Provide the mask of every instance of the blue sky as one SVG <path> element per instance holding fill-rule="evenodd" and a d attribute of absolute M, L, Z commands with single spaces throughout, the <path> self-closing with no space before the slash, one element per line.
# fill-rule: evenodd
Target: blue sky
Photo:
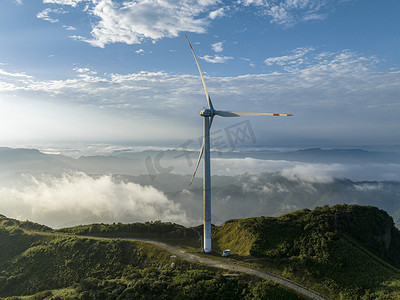
<path fill-rule="evenodd" d="M 245 0 L 229 1 L 207 0 L 126 0 L 2 0 L 0 4 L 0 146 L 37 145 L 55 143 L 109 143 L 169 146 L 178 145 L 202 135 L 202 120 L 198 113 L 206 105 L 203 90 L 196 66 L 184 36 L 188 35 L 199 59 L 215 108 L 228 110 L 293 113 L 293 118 L 250 118 L 259 146 L 313 146 L 330 147 L 375 145 L 380 146 L 399 144 L 400 82 L 400 4 L 398 0 L 377 1 L 367 0 Z M 215 131 L 239 122 L 236 118 L 220 119 L 212 124 Z"/>

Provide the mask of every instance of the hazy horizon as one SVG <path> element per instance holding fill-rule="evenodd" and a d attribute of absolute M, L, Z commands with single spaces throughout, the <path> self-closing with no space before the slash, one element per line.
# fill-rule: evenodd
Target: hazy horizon
<path fill-rule="evenodd" d="M 131 151 L 124 147 L 100 146 L 82 149 L 68 148 L 66 152 L 72 151 L 74 157 L 56 155 L 61 149 L 52 148 L 46 154 L 30 149 L 0 148 L 0 214 L 23 220 L 27 219 L 56 228 L 89 223 L 140 222 L 155 220 L 170 221 L 185 225 L 198 225 L 202 221 L 202 165 L 192 186 L 188 185 L 199 152 L 180 149 L 166 150 L 162 148 L 152 148 L 150 152 L 138 147 Z M 220 224 L 231 218 L 241 218 L 262 215 L 273 216 L 304 208 L 310 208 L 327 204 L 354 203 L 372 205 L 385 209 L 400 223 L 400 207 L 397 203 L 400 190 L 400 153 L 366 151 L 354 149 L 340 150 L 271 148 L 262 150 L 250 147 L 242 151 L 238 149 L 212 152 L 213 196 L 213 223 Z"/>

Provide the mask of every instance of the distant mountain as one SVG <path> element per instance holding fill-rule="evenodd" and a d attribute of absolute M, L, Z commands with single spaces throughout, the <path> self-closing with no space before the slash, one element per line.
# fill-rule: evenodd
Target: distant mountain
<path fill-rule="evenodd" d="M 4 187 L 0 196 L 0 206 L 5 213 L 9 211 L 26 218 L 33 218 L 26 213 L 34 212 L 41 217 L 35 220 L 55 227 L 96 222 L 128 221 L 135 219 L 119 207 L 127 207 L 121 203 L 129 203 L 122 196 L 130 193 L 126 185 L 130 183 L 136 183 L 142 186 L 151 186 L 165 194 L 172 204 L 178 204 L 182 215 L 186 215 L 188 221 L 198 222 L 202 217 L 202 188 L 201 169 L 190 188 L 188 185 L 198 153 L 193 151 L 146 151 L 140 152 L 118 151 L 106 156 L 83 156 L 77 159 L 59 155 L 44 154 L 34 149 L 22 149 L 0 148 L 0 188 Z M 400 181 L 380 181 L 352 180 L 342 177 L 337 179 L 320 169 L 338 165 L 344 170 L 352 161 L 354 169 L 359 169 L 362 174 L 365 166 L 381 165 L 382 172 L 395 178 L 400 175 L 399 154 L 394 152 L 384 152 L 357 150 L 326 149 L 306 149 L 291 151 L 259 151 L 227 152 L 222 154 L 227 164 L 222 166 L 233 170 L 224 172 L 224 176 L 213 175 L 212 180 L 212 219 L 215 224 L 222 224 L 226 219 L 256 216 L 276 216 L 305 208 L 311 209 L 319 206 L 341 204 L 345 203 L 376 206 L 388 212 L 400 227 Z M 49 199 L 46 211 L 37 206 L 37 201 L 29 200 L 34 192 L 39 198 L 48 195 L 65 195 L 64 185 L 79 187 L 79 183 L 87 184 L 83 176 L 74 176 L 75 172 L 82 172 L 97 180 L 91 181 L 93 189 L 102 190 L 99 195 L 105 204 L 96 210 L 96 214 L 91 213 L 91 209 L 96 201 L 87 201 L 90 194 L 85 194 L 86 201 L 82 200 L 81 211 L 73 213 L 75 218 L 62 211 L 65 206 L 57 201 L 69 201 L 67 196 L 60 200 L 56 197 Z M 284 160 L 285 164 L 279 169 L 267 172 L 262 167 L 255 174 L 252 169 L 269 160 L 274 160 L 278 165 Z M 259 159 L 242 168 L 238 167 L 240 163 L 248 161 L 248 157 Z M 314 165 L 290 164 L 290 160 L 317 163 Z M 107 185 L 99 179 L 104 174 L 112 174 L 112 178 L 107 180 Z M 213 153 L 216 157 L 214 167 L 221 161 L 218 153 Z M 65 173 L 72 174 L 64 180 L 53 180 L 53 178 L 63 178 Z M 25 208 L 18 207 L 17 203 L 25 203 Z M 318 164 L 331 162 L 327 167 Z M 185 176 L 180 170 L 189 170 Z M 105 211 L 105 207 L 109 207 L 112 211 Z M 121 194 L 121 189 L 126 192 Z"/>
<path fill-rule="evenodd" d="M 63 155 L 45 154 L 35 149 L 17 149 L 0 147 L 0 172 L 11 168 L 16 168 L 21 171 L 46 170 L 53 172 L 65 170 L 80 170 L 89 174 L 112 174 L 135 175 L 150 174 L 152 170 L 150 170 L 146 160 L 151 161 L 152 164 L 159 163 L 161 167 L 167 169 L 171 167 L 175 170 L 174 173 L 185 170 L 189 175 L 192 171 L 192 168 L 198 157 L 198 151 L 180 150 L 171 150 L 161 151 L 149 150 L 141 152 L 120 151 L 116 151 L 108 155 L 85 156 L 75 159 Z M 327 149 L 313 148 L 313 149 L 277 151 L 273 150 L 212 152 L 212 157 L 219 158 L 230 159 L 234 158 L 238 159 L 249 158 L 264 160 L 286 161 L 310 163 L 323 163 L 362 164 L 366 163 L 373 164 L 400 164 L 400 153 L 392 152 L 386 152 L 368 151 L 357 149 Z M 153 165 L 154 171 L 162 174 L 162 171 Z"/>
<path fill-rule="evenodd" d="M 6 173 L 10 174 L 14 173 L 33 172 L 43 172 L 60 173 L 66 170 L 71 170 L 76 169 L 73 165 L 74 159 L 61 155 L 45 154 L 35 149 L 22 149 L 24 148 L 17 149 L 2 147 L 0 147 L 0 173 Z"/>
<path fill-rule="evenodd" d="M 250 157 L 262 159 L 283 160 L 316 163 L 351 163 L 355 164 L 362 163 L 400 163 L 400 154 L 395 152 L 385 152 L 369 151 L 358 149 L 330 149 L 312 148 L 302 150 L 279 152 L 249 152 Z"/>

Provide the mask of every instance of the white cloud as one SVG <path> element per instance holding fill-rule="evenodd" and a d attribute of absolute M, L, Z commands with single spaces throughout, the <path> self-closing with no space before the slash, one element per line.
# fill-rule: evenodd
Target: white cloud
<path fill-rule="evenodd" d="M 368 192 L 374 191 L 381 190 L 383 189 L 383 185 L 380 183 L 375 184 L 369 183 L 361 183 L 359 184 L 355 184 L 354 186 L 357 191 Z"/>
<path fill-rule="evenodd" d="M 160 191 L 150 186 L 143 186 L 133 183 L 116 181 L 111 176 L 105 175 L 97 177 L 91 177 L 83 173 L 72 173 L 57 177 L 45 176 L 41 178 L 36 178 L 32 176 L 27 176 L 25 185 L 18 187 L 0 187 L 0 210 L 7 216 L 23 220 L 27 219 L 54 227 L 60 227 L 66 224 L 77 224 L 97 222 L 140 222 L 152 220 L 170 221 L 186 225 L 191 224 L 181 206 L 171 201 Z"/>
<path fill-rule="evenodd" d="M 0 69 L 0 75 L 3 75 L 9 77 L 15 77 L 28 78 L 32 78 L 34 77 L 25 73 L 13 72 L 9 72 L 2 69 Z"/>
<path fill-rule="evenodd" d="M 238 3 L 240 3 L 246 6 L 253 5 L 263 6 L 267 6 L 268 4 L 268 2 L 264 0 L 238 0 Z"/>
<path fill-rule="evenodd" d="M 217 18 L 221 18 L 221 17 L 225 16 L 226 10 L 226 9 L 222 7 L 218 9 L 209 13 L 209 18 L 213 20 Z"/>
<path fill-rule="evenodd" d="M 278 173 L 289 180 L 304 183 L 327 183 L 332 182 L 333 178 L 347 178 L 356 181 L 400 181 L 400 164 L 345 164 L 333 163 L 329 164 L 315 163 L 308 163 L 295 161 L 275 160 L 266 160 L 250 158 L 246 158 L 242 159 L 238 158 L 233 159 L 221 158 L 213 158 L 212 162 L 213 166 L 213 174 L 222 176 L 225 175 L 230 176 L 244 174 L 255 175 L 255 179 L 253 183 L 257 185 L 261 184 L 258 180 L 257 174 L 266 173 Z M 366 190 L 369 185 L 361 185 L 357 188 Z M 265 193 L 274 187 L 266 185 Z M 246 186 L 247 189 L 251 187 Z"/>
<path fill-rule="evenodd" d="M 219 53 L 223 51 L 223 42 L 218 42 L 216 43 L 215 43 L 211 45 L 213 50 L 214 50 L 214 51 Z"/>
<path fill-rule="evenodd" d="M 92 70 L 88 68 L 81 68 L 75 67 L 73 70 L 78 73 L 82 75 L 78 75 L 81 76 L 85 76 L 96 75 L 97 73 L 97 72 Z"/>
<path fill-rule="evenodd" d="M 333 53 L 319 52 L 310 48 L 301 48 L 284 57 L 270 58 L 271 68 L 278 68 L 279 73 L 222 77 L 206 76 L 207 86 L 216 108 L 243 111 L 250 110 L 270 112 L 294 113 L 295 117 L 291 119 L 269 121 L 256 118 L 251 119 L 256 126 L 260 142 L 266 142 L 267 138 L 291 140 L 295 143 L 309 139 L 320 139 L 332 143 L 338 140 L 349 144 L 358 143 L 391 143 L 398 132 L 396 116 L 400 109 L 398 98 L 400 91 L 400 72 L 376 72 L 372 70 L 377 60 L 373 57 L 367 57 L 348 51 Z M 164 72 L 141 72 L 130 74 L 96 74 L 96 70 L 76 70 L 76 75 L 60 80 L 37 80 L 29 74 L 9 70 L 10 66 L 2 66 L 0 73 L 0 96 L 5 104 L 13 102 L 15 98 L 28 99 L 31 103 L 40 102 L 51 102 L 90 107 L 111 114 L 123 114 L 130 118 L 142 118 L 146 120 L 150 117 L 165 121 L 177 117 L 187 124 L 175 133 L 185 139 L 192 137 L 181 129 L 196 126 L 180 116 L 197 116 L 197 112 L 204 104 L 203 88 L 199 76 L 169 74 Z M 216 56 L 206 58 L 214 62 L 227 61 Z M 10 119 L 9 128 L 17 124 Z M 231 120 L 224 120 L 223 125 Z M 167 131 L 167 126 L 161 126 Z"/>
<path fill-rule="evenodd" d="M 14 0 L 17 5 L 23 5 L 23 1 L 21 0 Z"/>
<path fill-rule="evenodd" d="M 98 23 L 94 25 L 92 32 L 92 38 L 83 38 L 83 40 L 94 46 L 103 47 L 107 44 L 120 42 L 128 44 L 137 44 L 142 42 L 142 40 L 148 38 L 153 40 L 157 40 L 166 37 L 177 37 L 181 31 L 189 32 L 204 33 L 208 24 L 207 18 L 197 17 L 212 7 L 218 2 L 216 0 L 204 1 L 175 1 L 171 0 L 161 1 L 149 1 L 145 0 L 135 1 L 128 1 L 121 3 L 110 0 L 98 0 L 92 8 L 87 10 L 94 16 L 100 19 Z"/>
<path fill-rule="evenodd" d="M 240 159 L 227 159 L 220 158 L 216 159 L 213 159 L 213 166 L 214 174 L 221 175 L 237 175 L 246 173 L 251 174 L 258 174 L 266 172 L 271 173 L 278 173 L 282 176 L 292 181 L 296 181 L 310 183 L 328 183 L 332 182 L 334 177 L 341 178 L 340 174 L 349 174 L 347 173 L 348 168 L 341 164 L 315 164 L 292 161 L 276 160 L 263 160 L 250 158 Z M 279 193 L 285 189 L 277 188 L 273 186 L 266 186 L 261 191 L 259 184 L 257 175 L 254 184 L 247 183 L 243 188 L 243 190 L 249 191 L 256 186 L 258 193 L 262 192 L 267 193 L 273 189 L 277 189 Z"/>
<path fill-rule="evenodd" d="M 182 32 L 205 33 L 210 21 L 226 16 L 231 7 L 236 9 L 238 4 L 244 7 L 256 6 L 258 13 L 270 18 L 272 23 L 280 24 L 284 26 L 292 26 L 298 22 L 305 22 L 324 19 L 334 7 L 333 2 L 326 0 L 276 0 L 272 1 L 260 0 L 239 0 L 230 6 L 222 6 L 221 0 L 139 0 L 135 1 L 131 0 L 124 1 L 110 0 L 43 0 L 44 4 L 52 5 L 51 9 L 47 8 L 38 14 L 38 18 L 57 23 L 58 19 L 50 17 L 50 13 L 61 13 L 53 9 L 54 5 L 67 6 L 80 9 L 87 15 L 92 27 L 91 36 L 75 35 L 71 38 L 89 43 L 94 46 L 101 47 L 113 43 L 140 44 L 147 38 L 154 41 L 164 38 L 175 38 Z"/>
<path fill-rule="evenodd" d="M 69 5 L 73 7 L 76 7 L 78 3 L 80 3 L 88 0 L 43 0 L 43 3 L 48 4 L 68 5 Z"/>
<path fill-rule="evenodd" d="M 336 53 L 322 52 L 318 54 L 314 54 L 316 49 L 311 47 L 299 47 L 292 51 L 292 54 L 284 56 L 267 58 L 263 62 L 268 66 L 277 65 L 287 72 L 294 73 L 312 74 L 314 75 L 323 73 L 326 74 L 350 74 L 355 72 L 362 73 L 367 73 L 371 67 L 379 62 L 375 57 L 371 56 L 368 57 L 362 56 L 348 50 L 344 50 Z"/>
<path fill-rule="evenodd" d="M 311 13 L 306 15 L 301 19 L 304 21 L 305 21 L 322 20 L 326 18 L 327 18 L 327 14 L 319 14 L 315 13 Z"/>
<path fill-rule="evenodd" d="M 213 63 L 226 63 L 228 61 L 233 59 L 233 57 L 225 56 L 215 55 L 213 56 L 207 55 L 200 57 L 202 59 L 206 61 L 206 62 Z"/>
<path fill-rule="evenodd" d="M 37 14 L 37 18 L 42 19 L 51 23 L 55 23 L 59 22 L 59 20 L 51 17 L 50 14 L 60 14 L 65 13 L 63 10 L 46 8 L 47 9 L 45 9 Z"/>
<path fill-rule="evenodd" d="M 292 167 L 285 168 L 279 173 L 284 177 L 290 180 L 295 181 L 301 181 L 311 183 L 330 183 L 334 181 L 333 177 L 327 173 L 334 171 L 336 172 L 343 170 L 343 166 L 336 164 L 329 165 L 321 164 L 306 164 L 308 165 L 302 164 L 304 165 L 297 165 Z"/>
<path fill-rule="evenodd" d="M 73 31 L 77 30 L 75 27 L 71 26 L 63 25 L 63 29 L 64 28 L 69 31 Z"/>
<path fill-rule="evenodd" d="M 250 6 L 252 5 L 258 7 L 263 13 L 271 18 L 271 23 L 287 26 L 292 26 L 301 21 L 306 21 L 321 20 L 327 17 L 328 13 L 333 10 L 336 3 L 328 0 L 271 0 L 273 1 L 265 0 L 238 0 L 238 3 L 244 6 Z"/>
<path fill-rule="evenodd" d="M 264 62 L 267 65 L 271 65 L 275 64 L 280 65 L 284 65 L 288 63 L 293 64 L 294 61 L 297 65 L 301 63 L 301 62 L 300 58 L 304 57 L 307 53 L 312 51 L 316 49 L 309 47 L 299 47 L 292 51 L 294 53 L 291 55 L 282 56 L 278 57 L 274 57 L 266 59 Z"/>

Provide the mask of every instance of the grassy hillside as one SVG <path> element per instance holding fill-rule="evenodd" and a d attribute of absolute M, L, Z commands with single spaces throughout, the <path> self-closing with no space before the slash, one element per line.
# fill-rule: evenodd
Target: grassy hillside
<path fill-rule="evenodd" d="M 124 224 L 120 223 L 108 224 L 99 224 L 83 225 L 60 229 L 56 231 L 59 232 L 68 233 L 76 235 L 86 235 L 104 237 L 118 237 L 155 238 L 161 238 L 165 239 L 172 238 L 178 238 L 197 237 L 197 233 L 182 226 L 174 223 L 157 221 L 150 221 L 152 222 Z"/>
<path fill-rule="evenodd" d="M 23 232 L 23 229 L 35 230 L 42 231 L 46 231 L 51 230 L 50 228 L 39 224 L 26 221 L 22 222 L 17 220 L 10 219 L 0 214 L 0 266 L 2 265 L 14 257 L 22 253 L 30 247 L 34 243 L 42 239 L 41 237 L 28 235 Z"/>
<path fill-rule="evenodd" d="M 0 265 L 0 298 L 15 299 L 32 299 L 147 299 L 305 299 L 298 295 L 273 283 L 245 275 L 238 277 L 223 277 L 224 271 L 186 262 L 157 247 L 145 243 L 125 241 L 118 239 L 112 240 L 86 239 L 74 237 L 41 238 L 26 234 L 19 228 L 18 223 L 12 227 L 6 226 L 2 223 L 0 227 L 5 234 L 0 236 L 0 246 L 5 242 L 14 247 Z M 14 221 L 3 217 L 3 222 Z M 161 223 L 154 226 L 164 227 Z M 163 224 L 168 227 L 172 224 Z"/>
<path fill-rule="evenodd" d="M 172 223 L 152 222 L 128 224 L 95 224 L 62 229 L 64 233 L 71 233 L 71 237 L 45 238 L 26 234 L 20 229 L 25 227 L 34 230 L 52 230 L 34 223 L 12 220 L 0 216 L 0 297 L 37 294 L 26 299 L 203 299 L 237 298 L 242 299 L 299 299 L 299 296 L 277 285 L 242 275 L 238 278 L 224 277 L 222 271 L 183 261 L 165 251 L 144 243 L 116 240 L 81 239 L 72 235 L 86 235 L 106 237 L 137 237 L 161 239 L 186 246 L 197 244 L 197 230 L 201 232 L 201 228 L 188 228 Z M 312 210 L 302 210 L 277 217 L 265 217 L 231 220 L 218 227 L 213 227 L 214 250 L 231 249 L 233 255 L 231 259 L 241 260 L 258 268 L 265 268 L 307 286 L 335 299 L 400 299 L 400 233 L 387 213 L 374 207 L 351 205 L 338 205 L 333 207 L 326 206 Z M 177 267 L 171 268 L 172 262 Z"/>
<path fill-rule="evenodd" d="M 248 254 L 259 259 L 257 263 L 265 267 L 272 268 L 277 272 L 292 279 L 303 283 L 335 298 L 354 299 L 365 297 L 365 299 L 393 299 L 400 298 L 400 272 L 397 268 L 400 263 L 400 232 L 394 226 L 392 218 L 385 212 L 374 207 L 350 205 L 339 205 L 332 207 L 318 208 L 312 211 L 306 209 L 275 218 L 269 217 L 253 218 L 227 221 L 222 227 L 215 229 L 216 242 L 220 248 L 229 248 L 235 253 L 242 255 Z M 243 241 L 243 236 L 247 236 L 248 244 L 244 248 Z"/>

